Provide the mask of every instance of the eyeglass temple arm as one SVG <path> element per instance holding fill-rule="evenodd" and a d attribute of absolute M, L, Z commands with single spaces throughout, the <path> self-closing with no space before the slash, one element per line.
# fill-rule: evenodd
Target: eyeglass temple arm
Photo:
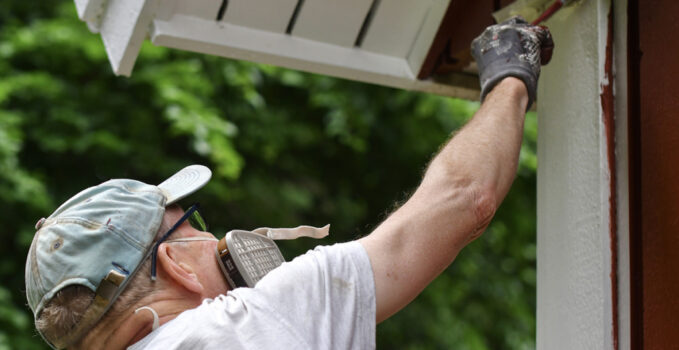
<path fill-rule="evenodd" d="M 156 280 L 156 270 L 157 252 L 159 245 L 165 241 L 180 225 L 190 217 L 193 212 L 197 210 L 199 206 L 198 204 L 193 204 L 184 214 L 164 235 L 153 245 L 151 259 L 151 280 L 154 281 Z"/>

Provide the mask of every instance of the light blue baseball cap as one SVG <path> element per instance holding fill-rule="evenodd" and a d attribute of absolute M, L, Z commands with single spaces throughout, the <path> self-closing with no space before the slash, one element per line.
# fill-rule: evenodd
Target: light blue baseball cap
<path fill-rule="evenodd" d="M 78 341 L 94 326 L 114 302 L 151 251 L 156 233 L 160 227 L 166 207 L 201 188 L 210 180 L 211 172 L 206 166 L 192 165 L 183 169 L 157 186 L 130 179 L 114 179 L 84 190 L 68 200 L 47 218 L 40 219 L 36 225 L 36 232 L 27 257 L 25 273 L 27 299 L 36 320 L 48 302 L 63 288 L 74 285 L 84 286 L 95 292 L 95 298 L 80 321 L 73 329 L 57 339 L 44 339 L 55 348 L 64 348 Z"/>

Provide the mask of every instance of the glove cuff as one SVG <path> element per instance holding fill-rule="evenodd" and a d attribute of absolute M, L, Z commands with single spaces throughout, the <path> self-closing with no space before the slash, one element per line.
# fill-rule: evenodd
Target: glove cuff
<path fill-rule="evenodd" d="M 504 65 L 493 70 L 494 67 L 487 67 L 481 77 L 481 102 L 483 102 L 487 94 L 503 79 L 507 77 L 514 77 L 523 81 L 527 89 L 529 100 L 526 111 L 528 111 L 537 97 L 537 79 L 531 69 L 522 65 L 514 65 L 508 66 Z"/>

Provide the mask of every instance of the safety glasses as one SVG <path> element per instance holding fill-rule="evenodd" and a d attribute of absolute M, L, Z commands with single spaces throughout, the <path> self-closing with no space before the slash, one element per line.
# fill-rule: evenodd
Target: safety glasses
<path fill-rule="evenodd" d="M 181 225 L 184 222 L 188 220 L 192 227 L 201 231 L 207 231 L 207 224 L 200 213 L 199 208 L 200 207 L 199 203 L 195 203 L 190 208 L 186 210 L 184 215 L 159 239 L 157 240 L 152 249 L 151 260 L 151 280 L 156 281 L 156 271 L 157 253 L 159 245 L 167 240 L 171 234 L 177 230 Z"/>

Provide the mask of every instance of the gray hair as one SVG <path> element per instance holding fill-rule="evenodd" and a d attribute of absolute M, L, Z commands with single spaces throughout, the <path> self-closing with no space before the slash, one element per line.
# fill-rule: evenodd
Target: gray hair
<path fill-rule="evenodd" d="M 35 326 L 46 339 L 51 342 L 61 335 L 65 334 L 77 325 L 94 299 L 95 293 L 87 287 L 80 285 L 73 285 L 62 288 L 46 305 L 35 322 Z M 146 259 L 142 264 L 126 288 L 119 296 L 111 307 L 93 329 L 96 329 L 117 318 L 130 309 L 144 297 L 154 293 L 156 288 L 150 278 L 151 259 Z M 168 216 L 164 215 L 161 225 L 156 233 L 154 242 L 166 232 L 173 223 L 168 222 Z M 78 343 L 73 345 L 77 348 L 80 347 Z M 78 342 L 82 343 L 86 336 Z"/>

